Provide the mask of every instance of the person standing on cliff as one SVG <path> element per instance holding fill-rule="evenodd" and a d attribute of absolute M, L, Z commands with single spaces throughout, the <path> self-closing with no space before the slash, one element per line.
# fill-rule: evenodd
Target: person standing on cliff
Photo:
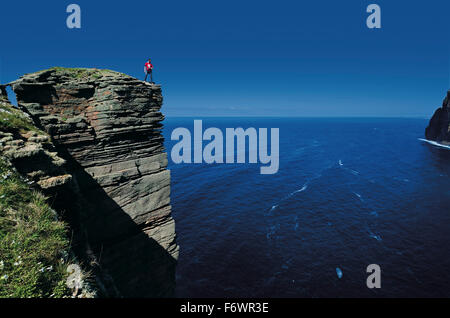
<path fill-rule="evenodd" d="M 148 81 L 147 80 L 148 75 L 150 75 L 150 83 L 153 83 L 153 79 L 152 74 L 153 66 L 151 62 L 151 59 L 147 59 L 149 60 L 145 63 L 145 68 L 144 68 L 146 75 L 144 81 Z"/>

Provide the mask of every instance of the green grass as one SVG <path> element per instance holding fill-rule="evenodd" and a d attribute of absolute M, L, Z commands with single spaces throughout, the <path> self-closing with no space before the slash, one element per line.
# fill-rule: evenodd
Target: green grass
<path fill-rule="evenodd" d="M 15 108 L 9 104 L 0 102 L 0 131 L 7 132 L 16 133 L 18 132 L 23 133 L 29 131 L 41 132 L 43 134 L 45 133 L 41 131 L 33 124 L 32 120 L 26 117 L 23 112 Z"/>
<path fill-rule="evenodd" d="M 71 256 L 67 224 L 59 219 L 49 205 L 45 196 L 30 185 L 26 179 L 14 170 L 10 162 L 2 156 L 2 147 L 0 143 L 0 298 L 11 297 L 17 298 L 40 297 L 48 298 L 53 297 L 57 298 L 74 296 L 71 289 L 67 288 L 68 268 L 74 260 Z M 23 138 L 18 134 L 27 134 L 31 132 L 36 132 L 40 135 L 46 134 L 36 127 L 31 119 L 20 110 L 6 102 L 0 101 L 0 132 L 10 132 L 18 139 Z M 89 277 L 88 273 L 82 271 L 75 277 L 78 283 L 83 285 L 83 280 Z M 91 297 L 83 288 L 79 297 Z"/>
<path fill-rule="evenodd" d="M 66 285 L 69 244 L 66 224 L 58 220 L 55 213 L 47 203 L 46 198 L 39 192 L 33 189 L 10 165 L 6 159 L 2 158 L 0 153 L 0 297 L 61 297 L 70 296 L 71 292 Z M 9 104 L 0 102 L 0 131 L 16 134 L 34 131 L 43 134 L 24 113 Z"/>
<path fill-rule="evenodd" d="M 105 75 L 118 74 L 122 74 L 120 73 L 106 69 L 102 69 L 80 68 L 72 68 L 58 67 L 54 67 L 50 69 L 56 71 L 56 72 L 65 74 L 70 77 L 76 79 L 98 79 Z"/>
<path fill-rule="evenodd" d="M 4 159 L 0 158 L 0 297 L 63 297 L 72 295 L 70 291 L 66 286 L 67 272 L 67 262 L 69 243 L 66 223 L 58 220 L 55 213 L 47 203 L 46 198 L 40 193 L 32 189 L 18 174 L 14 172 Z"/>

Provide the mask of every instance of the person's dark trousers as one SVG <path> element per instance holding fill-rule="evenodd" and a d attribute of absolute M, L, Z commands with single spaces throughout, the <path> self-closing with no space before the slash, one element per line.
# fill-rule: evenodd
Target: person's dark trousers
<path fill-rule="evenodd" d="M 152 70 L 148 70 L 145 77 L 144 81 L 148 81 L 147 80 L 148 75 L 150 75 L 150 82 L 153 83 L 152 72 Z"/>

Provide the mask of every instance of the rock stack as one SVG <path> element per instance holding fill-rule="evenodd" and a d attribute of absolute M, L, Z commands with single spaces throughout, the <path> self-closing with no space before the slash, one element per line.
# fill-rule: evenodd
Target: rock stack
<path fill-rule="evenodd" d="M 66 169 L 70 172 L 72 185 L 74 190 L 72 194 L 61 194 L 57 203 L 61 209 L 66 210 L 76 232 L 83 233 L 78 235 L 77 244 L 85 248 L 109 279 L 117 295 L 128 297 L 160 297 L 173 296 L 175 284 L 175 268 L 179 249 L 176 243 L 175 224 L 171 216 L 170 193 L 170 173 L 167 169 L 167 155 L 164 151 L 161 129 L 164 117 L 160 111 L 163 99 L 160 86 L 143 82 L 123 74 L 107 70 L 54 68 L 24 76 L 10 84 L 16 95 L 19 107 L 26 110 L 38 126 L 48 133 L 60 156 L 66 161 Z"/>

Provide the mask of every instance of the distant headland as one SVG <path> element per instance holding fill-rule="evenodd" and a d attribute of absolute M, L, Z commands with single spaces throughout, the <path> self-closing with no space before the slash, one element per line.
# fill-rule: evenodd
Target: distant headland
<path fill-rule="evenodd" d="M 430 141 L 434 141 L 443 145 L 450 146 L 450 90 L 449 90 L 443 102 L 442 107 L 438 108 L 433 115 L 427 128 L 426 127 L 425 135 L 426 139 Z"/>

